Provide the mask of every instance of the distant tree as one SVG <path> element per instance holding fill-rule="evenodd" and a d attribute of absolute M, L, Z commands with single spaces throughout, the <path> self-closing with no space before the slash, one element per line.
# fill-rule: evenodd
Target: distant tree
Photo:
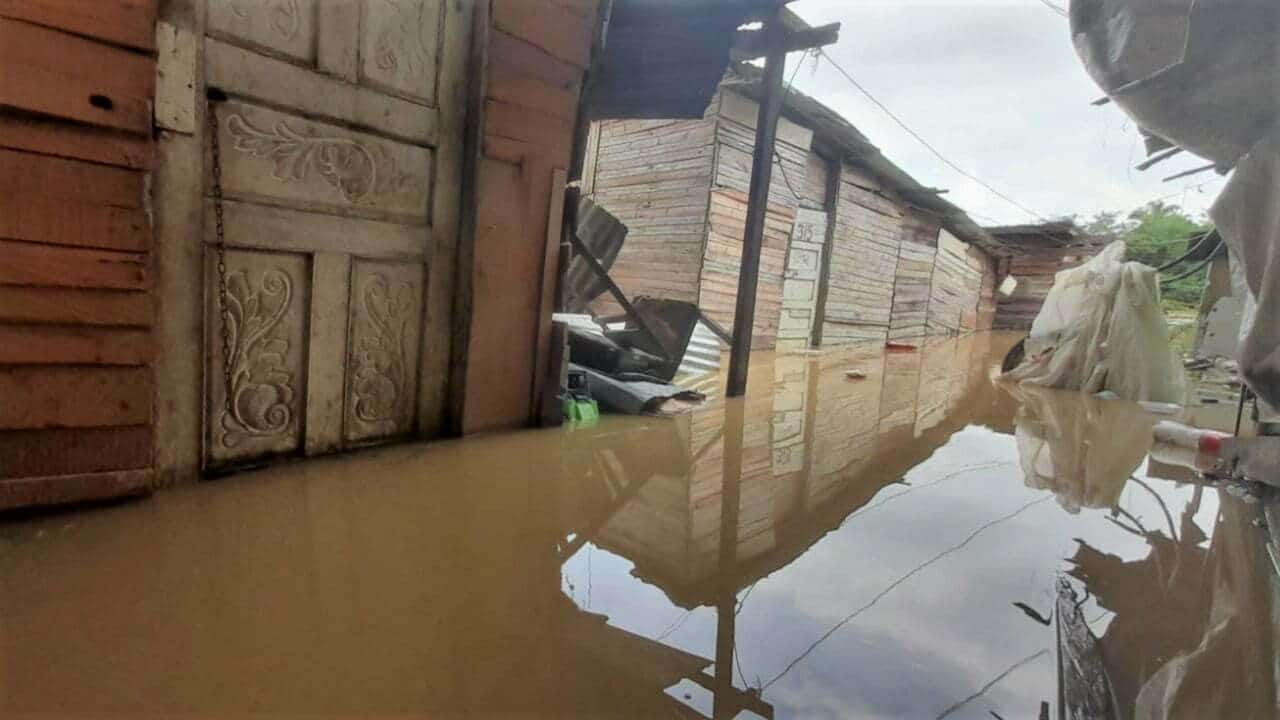
<path fill-rule="evenodd" d="M 1118 212 L 1101 212 L 1085 223 L 1086 231 L 1097 236 L 1126 241 L 1126 259 L 1140 262 L 1157 268 L 1185 253 L 1189 245 L 1210 228 L 1208 224 L 1194 217 L 1175 204 L 1154 201 L 1122 217 Z M 1162 286 L 1165 300 L 1183 304 L 1194 304 L 1199 302 L 1206 280 L 1206 272 L 1202 271 L 1192 276 Z M 1171 276 L 1187 270 L 1186 264 L 1168 270 L 1165 275 Z"/>

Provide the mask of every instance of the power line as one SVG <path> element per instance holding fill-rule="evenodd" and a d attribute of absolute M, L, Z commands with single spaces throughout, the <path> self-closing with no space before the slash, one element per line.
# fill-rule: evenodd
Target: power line
<path fill-rule="evenodd" d="M 773 151 L 773 156 L 777 163 L 784 182 L 790 193 L 799 201 L 802 197 L 792 184 L 786 170 L 785 164 L 780 154 L 776 148 L 776 142 Z M 810 49 L 805 51 L 798 60 L 794 69 L 782 93 L 782 104 L 785 105 L 786 99 L 790 92 L 795 79 L 805 60 L 814 51 Z"/>
<path fill-rule="evenodd" d="M 998 683 L 1010 674 L 1021 667 L 1047 654 L 1049 650 L 1042 650 L 1017 662 L 998 675 L 987 683 L 975 693 L 956 703 L 937 716 L 937 720 L 942 720 L 973 700 L 983 695 Z"/>
<path fill-rule="evenodd" d="M 984 188 L 999 198 L 1042 222 L 1049 223 L 1049 219 L 1015 200 L 966 170 L 948 158 L 895 114 L 864 87 L 846 70 L 822 49 L 818 49 L 818 55 L 829 63 L 869 100 L 893 120 L 896 124 L 920 143 L 941 161 L 953 170 Z"/>
<path fill-rule="evenodd" d="M 1023 505 L 1011 513 L 986 523 L 975 530 L 962 541 L 917 566 L 888 585 L 868 602 L 852 612 L 834 625 L 791 662 L 780 672 L 760 687 L 761 693 L 770 687 L 788 673 L 841 628 L 861 614 L 874 606 L 884 597 L 911 578 L 935 563 L 965 547 L 980 534 L 991 527 L 1009 520 L 1030 508 L 1052 498 L 1051 494 Z"/>
<path fill-rule="evenodd" d="M 1053 3 L 1049 0 L 1040 0 L 1041 3 L 1052 10 L 1063 18 L 1069 17 L 1069 14 L 1067 10 Z"/>

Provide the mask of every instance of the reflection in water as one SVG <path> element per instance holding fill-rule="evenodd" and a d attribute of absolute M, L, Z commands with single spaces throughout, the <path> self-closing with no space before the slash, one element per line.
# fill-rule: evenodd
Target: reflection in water
<path fill-rule="evenodd" d="M 8 523 L 0 534 L 0 714 L 313 713 L 350 716 L 410 714 L 487 717 L 1070 717 L 1097 700 L 1064 670 L 1064 659 L 1088 657 L 1104 683 L 1122 717 L 1271 717 L 1275 708 L 1275 589 L 1253 521 L 1257 508 L 1221 491 L 1154 479 L 1143 464 L 1152 420 L 1133 405 L 1064 393 L 995 387 L 987 378 L 1011 339 L 998 334 L 929 343 L 917 353 L 883 355 L 877 348 L 819 355 L 756 356 L 745 400 L 717 402 L 675 419 L 606 418 L 593 427 L 538 431 L 397 449 L 283 468 L 161 494 L 148 502 Z M 1061 582 L 1077 598 L 1061 613 Z"/>

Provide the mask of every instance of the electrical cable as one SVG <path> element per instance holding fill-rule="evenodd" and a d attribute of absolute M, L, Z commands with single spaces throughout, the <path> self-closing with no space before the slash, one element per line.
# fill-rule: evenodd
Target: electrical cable
<path fill-rule="evenodd" d="M 828 54 L 823 49 L 817 49 L 818 56 L 826 60 L 860 92 L 887 115 L 900 127 L 915 139 L 946 165 L 958 173 L 983 187 L 997 197 L 1042 222 L 1051 222 L 1047 218 L 1017 201 L 966 170 L 948 158 L 896 115 L 883 103 L 874 96 Z"/>
<path fill-rule="evenodd" d="M 1069 17 L 1069 14 L 1067 10 L 1047 0 L 1040 0 L 1041 3 L 1052 10 L 1057 14 L 1065 18 Z"/>

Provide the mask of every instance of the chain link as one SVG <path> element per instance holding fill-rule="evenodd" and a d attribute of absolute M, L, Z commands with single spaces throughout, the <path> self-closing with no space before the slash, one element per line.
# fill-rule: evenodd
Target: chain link
<path fill-rule="evenodd" d="M 231 326 L 232 322 L 228 300 L 228 295 L 222 176 L 219 135 L 219 124 L 215 102 L 209 101 L 207 108 L 208 132 L 210 138 L 211 152 L 212 193 L 215 216 L 217 288 L 219 315 L 221 322 L 221 349 L 224 386 L 224 409 L 229 416 L 233 416 L 232 405 L 232 386 L 233 382 Z"/>

